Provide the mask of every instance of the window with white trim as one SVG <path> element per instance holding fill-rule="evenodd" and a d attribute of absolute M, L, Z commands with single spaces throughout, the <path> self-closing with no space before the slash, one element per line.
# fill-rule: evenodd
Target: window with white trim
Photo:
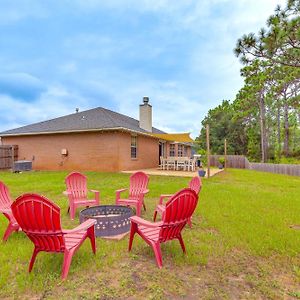
<path fill-rule="evenodd" d="M 178 157 L 183 157 L 183 154 L 184 146 L 180 144 L 178 146 Z"/>
<path fill-rule="evenodd" d="M 175 144 L 170 144 L 170 146 L 169 153 L 170 157 L 174 157 L 175 155 Z"/>
<path fill-rule="evenodd" d="M 132 135 L 131 138 L 131 158 L 137 158 L 137 136 Z"/>

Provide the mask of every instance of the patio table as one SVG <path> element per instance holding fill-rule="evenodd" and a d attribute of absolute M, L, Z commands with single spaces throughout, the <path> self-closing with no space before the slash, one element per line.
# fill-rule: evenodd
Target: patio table
<path fill-rule="evenodd" d="M 168 157 L 166 158 L 161 158 L 161 169 L 165 170 L 169 170 L 171 167 L 171 169 L 179 171 L 181 169 L 185 170 L 186 171 L 195 171 L 195 165 L 196 161 L 193 157 L 192 159 L 187 157 Z"/>

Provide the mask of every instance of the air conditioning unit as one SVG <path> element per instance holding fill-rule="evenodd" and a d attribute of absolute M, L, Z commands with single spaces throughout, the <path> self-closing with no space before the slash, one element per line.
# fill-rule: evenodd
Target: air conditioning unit
<path fill-rule="evenodd" d="M 32 161 L 21 160 L 19 161 L 15 161 L 13 165 L 13 172 L 14 172 L 31 171 L 32 169 Z"/>

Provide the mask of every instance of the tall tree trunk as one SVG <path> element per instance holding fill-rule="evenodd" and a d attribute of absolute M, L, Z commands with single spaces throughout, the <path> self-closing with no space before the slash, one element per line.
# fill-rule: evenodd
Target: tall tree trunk
<path fill-rule="evenodd" d="M 277 112 L 277 140 L 278 148 L 277 147 L 278 154 L 279 159 L 281 156 L 281 120 L 280 116 L 281 118 L 280 111 L 280 106 L 278 103 Z"/>
<path fill-rule="evenodd" d="M 289 156 L 290 153 L 289 148 L 290 133 L 289 122 L 289 109 L 286 97 L 285 95 L 284 104 L 284 143 L 283 148 L 284 154 L 285 156 Z"/>
<path fill-rule="evenodd" d="M 266 111 L 264 95 L 263 90 L 259 93 L 259 103 L 260 117 L 260 121 L 261 141 L 261 160 L 262 162 L 266 162 L 268 158 L 268 143 L 267 139 L 266 122 Z"/>

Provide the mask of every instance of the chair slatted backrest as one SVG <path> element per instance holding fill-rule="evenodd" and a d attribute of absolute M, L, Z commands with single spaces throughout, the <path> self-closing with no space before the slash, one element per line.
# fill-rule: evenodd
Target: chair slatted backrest
<path fill-rule="evenodd" d="M 176 238 L 180 235 L 181 230 L 183 229 L 186 224 L 188 220 L 192 215 L 197 205 L 198 201 L 198 197 L 196 193 L 192 190 L 190 188 L 186 188 L 173 195 L 170 199 L 166 204 L 166 208 L 163 214 L 162 219 L 163 225 L 162 223 L 159 236 L 159 240 L 162 242 Z"/>
<path fill-rule="evenodd" d="M 0 209 L 10 209 L 12 202 L 10 196 L 9 191 L 7 187 L 4 183 L 0 181 Z"/>
<path fill-rule="evenodd" d="M 184 162 L 188 161 L 190 159 L 187 157 L 181 156 L 183 157 L 178 157 L 177 160 Z"/>
<path fill-rule="evenodd" d="M 179 158 L 174 156 L 170 156 L 166 159 L 170 162 L 174 162 Z"/>
<path fill-rule="evenodd" d="M 142 191 L 143 191 L 146 189 L 147 189 L 149 181 L 149 176 L 147 175 L 143 172 L 139 171 L 130 176 L 130 185 L 129 196 L 134 199 L 139 197 Z"/>
<path fill-rule="evenodd" d="M 162 156 L 160 156 L 160 165 L 164 165 L 165 161 L 165 158 Z"/>
<path fill-rule="evenodd" d="M 77 199 L 86 199 L 87 197 L 87 177 L 82 174 L 78 172 L 73 172 L 67 176 L 65 180 L 67 191 L 72 193 L 72 197 L 76 200 Z"/>
<path fill-rule="evenodd" d="M 189 184 L 189 188 L 193 190 L 198 195 L 201 190 L 202 186 L 202 182 L 200 178 L 201 177 L 195 176 L 197 177 L 193 177 Z"/>
<path fill-rule="evenodd" d="M 15 218 L 22 229 L 27 235 L 39 250 L 51 252 L 63 252 L 65 248 L 65 243 L 61 227 L 60 216 L 60 208 L 45 197 L 35 194 L 24 194 L 17 198 L 11 207 Z"/>

